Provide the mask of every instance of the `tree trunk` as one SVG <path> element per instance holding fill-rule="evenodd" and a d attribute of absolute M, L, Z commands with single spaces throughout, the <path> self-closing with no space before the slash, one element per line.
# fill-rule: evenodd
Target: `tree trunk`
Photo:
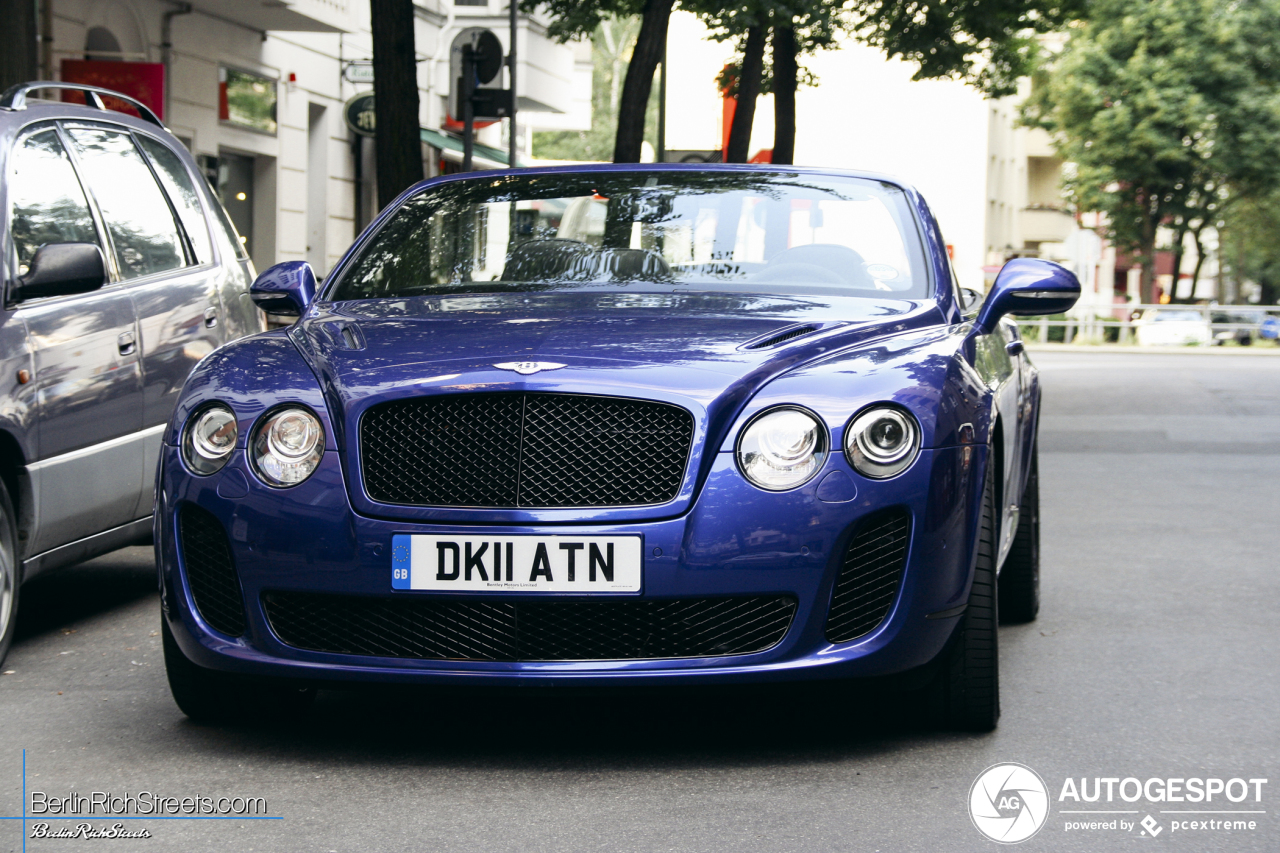
<path fill-rule="evenodd" d="M 1188 230 L 1185 225 L 1180 225 L 1175 231 L 1175 239 L 1172 270 L 1172 282 L 1170 286 L 1169 299 L 1169 304 L 1175 304 L 1179 302 L 1178 292 L 1180 281 L 1180 270 L 1185 254 L 1185 238 Z"/>
<path fill-rule="evenodd" d="M 1154 290 L 1155 286 L 1156 265 L 1155 252 L 1156 232 L 1159 210 L 1152 210 L 1148 208 L 1142 224 L 1142 239 L 1139 247 L 1142 258 L 1140 284 L 1140 303 L 1145 304 L 1153 304 L 1155 300 Z"/>
<path fill-rule="evenodd" d="M 725 155 L 725 162 L 736 163 L 746 163 L 749 157 L 750 140 L 756 105 L 761 83 L 766 30 L 762 25 L 748 28 L 738 83 L 737 104 L 731 127 L 729 141 Z"/>
<path fill-rule="evenodd" d="M 1203 245 L 1201 239 L 1202 232 L 1207 223 L 1207 217 L 1202 222 L 1200 226 L 1191 232 L 1196 252 L 1196 260 L 1191 277 L 1191 297 L 1190 301 L 1194 301 L 1196 290 L 1205 259 Z"/>
<path fill-rule="evenodd" d="M 36 4 L 31 0 L 0 0 L 0 51 L 0 93 L 16 84 L 34 81 L 39 78 Z"/>
<path fill-rule="evenodd" d="M 375 110 L 376 132 L 375 143 L 378 201 L 382 209 L 404 190 L 424 177 L 419 121 L 419 96 L 416 67 L 413 0 L 371 0 L 370 4 L 376 88 Z M 450 81 L 452 87 L 458 81 Z"/>
<path fill-rule="evenodd" d="M 772 36 L 773 62 L 773 86 L 775 113 L 775 133 L 772 158 L 773 164 L 793 164 L 796 128 L 796 94 L 798 86 L 798 72 L 794 29 L 789 26 L 775 26 Z"/>
<path fill-rule="evenodd" d="M 644 138 L 646 113 L 655 73 L 664 51 L 670 16 L 675 0 L 646 0 L 641 25 L 628 67 L 618 110 L 617 130 L 615 138 L 614 163 L 639 163 Z"/>

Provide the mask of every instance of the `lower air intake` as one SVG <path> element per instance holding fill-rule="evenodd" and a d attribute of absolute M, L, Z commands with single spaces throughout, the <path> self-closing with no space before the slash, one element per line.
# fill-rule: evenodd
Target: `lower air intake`
<path fill-rule="evenodd" d="M 272 629 L 286 645 L 314 651 L 369 656 L 439 660 L 518 661 L 561 661 L 714 657 L 762 652 L 780 643 L 793 620 L 797 601 L 783 596 L 689 599 L 638 599 L 446 600 L 412 596 L 389 598 L 270 591 L 263 596 L 265 610 Z"/>
<path fill-rule="evenodd" d="M 825 631 L 827 641 L 834 643 L 843 643 L 865 635 L 877 628 L 888 614 L 898 594 L 907 555 L 911 520 L 905 510 L 890 510 L 864 519 L 846 550 L 841 571 L 836 581 Z"/>
<path fill-rule="evenodd" d="M 189 504 L 182 507 L 179 517 L 179 525 L 183 562 L 189 586 L 199 614 L 205 622 L 219 632 L 236 637 L 243 635 L 246 625 L 242 595 L 231 552 L 222 523 L 206 510 Z"/>

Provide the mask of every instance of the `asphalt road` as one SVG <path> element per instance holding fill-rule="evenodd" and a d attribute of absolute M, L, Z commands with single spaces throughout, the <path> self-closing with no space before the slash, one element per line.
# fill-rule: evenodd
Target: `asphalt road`
<path fill-rule="evenodd" d="M 1044 607 L 1037 623 L 1001 629 L 1004 718 L 997 733 L 979 736 L 922 732 L 884 697 L 771 690 L 726 695 L 668 694 L 644 697 L 455 697 L 448 694 L 323 692 L 311 716 L 288 727 L 205 728 L 186 721 L 168 696 L 161 657 L 151 552 L 132 548 L 38 582 L 27 589 L 16 644 L 0 678 L 0 815 L 21 814 L 21 749 L 31 790 L 263 797 L 276 821 L 134 821 L 151 839 L 101 841 L 92 849 L 175 851 L 954 851 L 998 849 L 976 831 L 967 811 L 969 788 L 984 767 L 1020 761 L 1044 777 L 1051 801 L 1047 825 L 1021 849 L 1091 851 L 1140 842 L 1183 850 L 1279 850 L 1280 640 L 1275 612 L 1280 599 L 1280 358 L 1038 353 L 1045 389 L 1042 453 Z M 1193 804 L 1058 801 L 1066 778 L 1264 778 L 1261 802 Z M 1225 817 L 1172 815 L 1165 810 L 1253 809 L 1254 831 L 1174 830 L 1172 819 Z M 1116 830 L 1066 830 L 1069 820 L 1140 820 L 1149 813 L 1159 824 L 1157 837 Z M 21 850 L 20 823 L 0 820 L 0 850 Z M 79 847 L 72 840 L 29 840 L 32 852 Z M 1061 814 L 1092 806 L 1133 812 L 1103 817 Z"/>

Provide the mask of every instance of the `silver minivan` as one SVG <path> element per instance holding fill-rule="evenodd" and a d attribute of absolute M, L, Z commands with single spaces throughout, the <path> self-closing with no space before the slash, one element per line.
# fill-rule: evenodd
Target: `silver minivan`
<path fill-rule="evenodd" d="M 0 661 L 12 642 L 20 585 L 42 572 L 150 538 L 155 472 L 164 428 L 191 367 L 222 343 L 264 329 L 263 316 L 247 296 L 255 273 L 235 229 L 189 153 L 145 105 L 117 93 L 89 86 L 38 82 L 11 87 L 0 96 L 0 279 L 5 287 L 0 322 Z M 43 90 L 72 90 L 85 104 L 32 98 Z M 138 116 L 107 108 L 108 98 L 125 102 Z"/>

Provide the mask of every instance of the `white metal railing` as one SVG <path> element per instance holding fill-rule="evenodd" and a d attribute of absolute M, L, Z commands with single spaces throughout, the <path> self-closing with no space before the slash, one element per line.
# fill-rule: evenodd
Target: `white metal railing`
<path fill-rule="evenodd" d="M 1280 319 L 1280 306 L 1230 305 L 1138 304 L 1128 303 L 1116 305 L 1112 310 L 1114 316 L 1086 316 L 1058 318 L 1036 317 L 1014 317 L 1022 332 L 1024 340 L 1034 343 L 1050 342 L 1050 329 L 1063 328 L 1061 343 L 1104 343 L 1135 344 L 1135 329 L 1140 323 L 1138 316 L 1156 310 L 1194 311 L 1202 315 L 1214 333 L 1248 331 L 1255 340 L 1260 337 L 1262 320 L 1255 322 L 1213 322 L 1213 315 L 1246 313 L 1263 314 Z M 1116 329 L 1111 335 L 1106 331 Z"/>

